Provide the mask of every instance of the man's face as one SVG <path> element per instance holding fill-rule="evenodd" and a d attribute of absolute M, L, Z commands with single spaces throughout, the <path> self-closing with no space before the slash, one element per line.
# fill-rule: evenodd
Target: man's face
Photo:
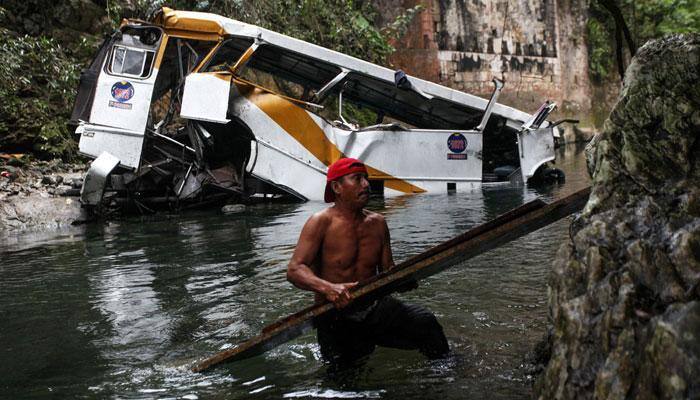
<path fill-rule="evenodd" d="M 370 187 L 367 174 L 360 172 L 344 175 L 334 183 L 334 190 L 336 194 L 336 202 L 338 201 L 363 207 L 367 204 L 369 199 Z"/>

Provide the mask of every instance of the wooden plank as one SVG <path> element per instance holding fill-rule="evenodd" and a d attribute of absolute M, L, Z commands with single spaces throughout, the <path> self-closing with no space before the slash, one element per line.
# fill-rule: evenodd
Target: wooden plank
<path fill-rule="evenodd" d="M 391 270 L 380 274 L 354 288 L 350 294 L 353 300 L 382 296 L 395 291 L 408 284 L 432 275 L 454 265 L 530 233 L 582 209 L 589 197 L 590 186 L 564 198 L 548 204 L 538 199 L 508 212 L 490 221 L 480 225 L 452 239 L 404 261 Z M 317 317 L 333 310 L 333 304 L 327 302 L 303 309 L 264 328 L 261 334 L 234 347 L 220 352 L 197 363 L 192 370 L 196 372 L 201 372 L 221 363 L 245 359 L 261 354 L 281 344 L 299 336 L 313 328 L 313 320 Z"/>

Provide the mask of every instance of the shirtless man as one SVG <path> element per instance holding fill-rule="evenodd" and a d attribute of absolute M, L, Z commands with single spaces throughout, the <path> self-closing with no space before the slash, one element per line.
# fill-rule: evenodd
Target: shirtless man
<path fill-rule="evenodd" d="M 311 216 L 303 228 L 287 271 L 287 279 L 297 287 L 315 292 L 316 302 L 327 300 L 335 304 L 337 311 L 317 320 L 318 339 L 324 359 L 334 363 L 347 363 L 371 354 L 376 345 L 405 349 L 417 349 L 430 358 L 440 358 L 448 353 L 448 345 L 441 327 L 432 313 L 419 306 L 405 304 L 388 296 L 371 302 L 351 302 L 350 289 L 380 272 L 394 268 L 388 228 L 383 216 L 364 209 L 369 199 L 369 185 L 366 168 L 359 160 L 344 157 L 329 167 L 324 201 L 336 204 Z"/>

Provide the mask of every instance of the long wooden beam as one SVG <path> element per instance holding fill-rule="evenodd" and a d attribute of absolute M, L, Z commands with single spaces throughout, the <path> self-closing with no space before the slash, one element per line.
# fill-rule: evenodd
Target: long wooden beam
<path fill-rule="evenodd" d="M 590 193 L 590 186 L 564 198 L 548 204 L 538 199 L 525 204 L 437 246 L 404 261 L 391 270 L 380 274 L 354 288 L 351 293 L 352 300 L 381 296 L 395 291 L 411 283 L 432 275 L 458 263 L 483 253 L 541 228 L 582 209 L 587 201 Z M 333 304 L 327 302 L 305 308 L 262 329 L 261 334 L 234 347 L 220 352 L 199 362 L 191 369 L 195 372 L 201 372 L 221 363 L 245 359 L 261 354 L 279 345 L 295 338 L 313 328 L 314 318 L 334 310 Z"/>

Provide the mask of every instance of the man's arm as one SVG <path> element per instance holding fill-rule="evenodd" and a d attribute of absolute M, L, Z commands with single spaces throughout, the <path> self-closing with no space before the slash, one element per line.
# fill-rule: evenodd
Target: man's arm
<path fill-rule="evenodd" d="M 395 266 L 392 252 L 391 248 L 391 244 L 390 233 L 385 219 L 382 216 L 381 223 L 384 231 L 383 238 L 383 244 L 381 258 L 381 263 L 382 271 L 386 271 L 391 270 Z"/>
<path fill-rule="evenodd" d="M 314 214 L 306 223 L 303 228 L 293 255 L 288 266 L 287 273 L 287 280 L 297 287 L 301 289 L 313 291 L 320 294 L 339 308 L 346 306 L 351 301 L 349 289 L 357 284 L 357 282 L 347 283 L 333 283 L 318 277 L 311 267 L 312 264 L 317 255 L 325 233 L 326 223 L 323 216 L 319 214 Z"/>

